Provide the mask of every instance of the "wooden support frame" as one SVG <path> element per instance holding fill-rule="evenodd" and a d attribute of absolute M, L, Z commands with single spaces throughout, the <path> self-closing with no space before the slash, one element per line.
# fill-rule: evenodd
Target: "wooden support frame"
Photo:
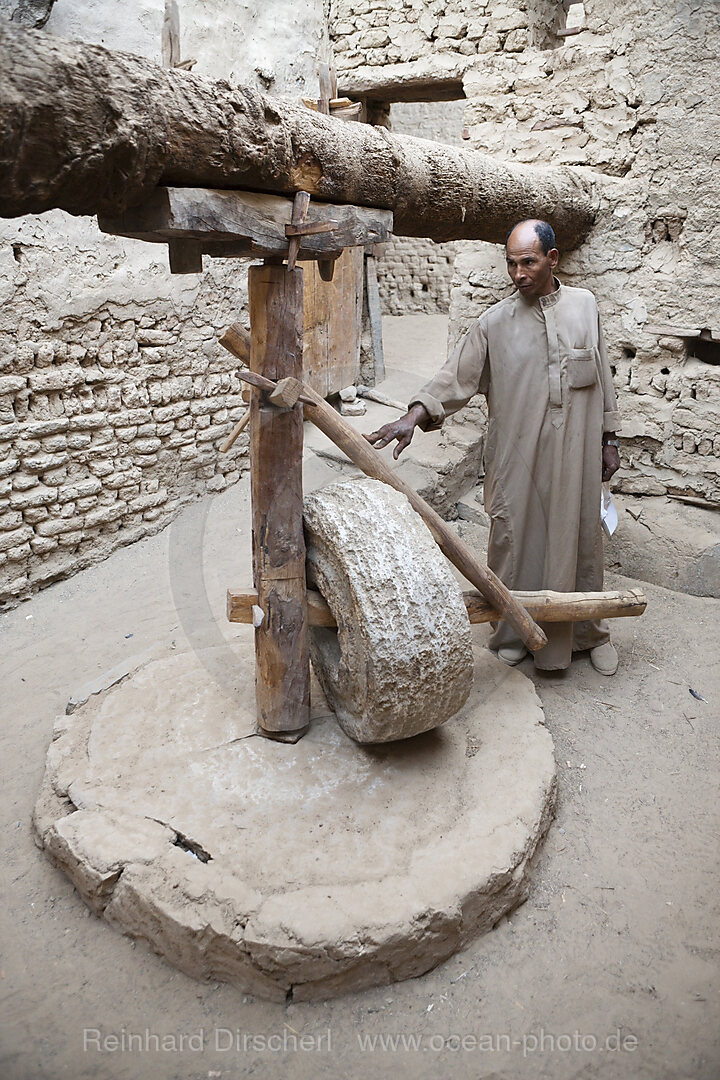
<path fill-rule="evenodd" d="M 201 272 L 203 255 L 219 258 L 286 258 L 291 242 L 298 260 L 333 261 L 345 248 L 384 242 L 392 235 L 393 212 L 357 206 L 310 202 L 300 229 L 291 225 L 293 201 L 285 197 L 251 192 L 208 189 L 163 187 L 155 189 L 146 202 L 115 217 L 99 216 L 98 223 L 104 233 L 170 245 L 171 271 L 181 273 Z"/>

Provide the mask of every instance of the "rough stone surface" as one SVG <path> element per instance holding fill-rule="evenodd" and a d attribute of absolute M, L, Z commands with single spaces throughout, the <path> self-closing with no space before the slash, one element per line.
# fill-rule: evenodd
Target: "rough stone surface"
<path fill-rule="evenodd" d="M 470 627 L 460 588 L 431 534 L 404 495 L 376 480 L 336 483 L 306 497 L 304 507 L 309 578 L 328 601 L 339 629 L 311 628 L 311 655 L 320 683 L 345 732 L 360 743 L 372 743 L 407 738 L 442 725 L 460 709 L 467 699 L 472 685 L 472 653 Z"/>
<path fill-rule="evenodd" d="M 64 870 L 88 905 L 116 928 L 147 943 L 190 976 L 225 980 L 257 996 L 278 1000 L 319 998 L 420 975 L 457 951 L 525 898 L 532 857 L 552 817 L 556 783 L 552 744 L 531 682 L 478 647 L 472 695 L 462 711 L 447 726 L 393 746 L 361 747 L 344 736 L 315 685 L 313 719 L 309 734 L 293 747 L 250 735 L 254 702 L 226 694 L 209 675 L 219 656 L 179 654 L 152 662 L 58 721 L 34 818 L 37 834 L 50 857 Z M 233 654 L 232 665 L 252 683 L 253 650 L 248 636 Z"/>
<path fill-rule="evenodd" d="M 611 541 L 605 544 L 605 563 L 607 568 L 616 571 L 620 568 L 624 574 L 677 591 L 697 596 L 720 597 L 720 519 L 716 511 L 706 510 L 664 497 L 635 497 L 623 495 L 615 497 L 620 519 L 618 528 Z"/>
<path fill-rule="evenodd" d="M 23 26 L 31 28 L 42 28 L 46 23 L 50 15 L 55 0 L 0 0 L 0 17 L 6 18 Z"/>

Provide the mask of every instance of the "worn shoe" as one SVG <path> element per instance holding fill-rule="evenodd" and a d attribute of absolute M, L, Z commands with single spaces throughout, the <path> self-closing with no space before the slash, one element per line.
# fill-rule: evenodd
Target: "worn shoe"
<path fill-rule="evenodd" d="M 601 674 L 607 676 L 611 676 L 616 673 L 618 666 L 618 655 L 616 650 L 610 641 L 605 643 L 590 650 L 590 661 L 595 670 Z"/>
<path fill-rule="evenodd" d="M 521 662 L 528 654 L 527 649 L 521 644 L 516 646 L 503 646 L 498 649 L 497 654 L 498 658 L 506 664 L 510 666 L 515 666 Z"/>

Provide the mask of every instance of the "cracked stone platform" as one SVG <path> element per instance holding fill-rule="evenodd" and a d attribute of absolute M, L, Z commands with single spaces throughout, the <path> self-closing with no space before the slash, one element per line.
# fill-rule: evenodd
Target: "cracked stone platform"
<path fill-rule="evenodd" d="M 148 662 L 57 721 L 34 821 L 40 843 L 95 913 L 131 937 L 143 940 L 189 976 L 229 981 L 247 993 L 274 1000 L 320 998 L 421 975 L 488 929 L 526 897 L 533 857 L 553 814 L 556 783 L 552 741 L 531 681 L 474 643 L 475 677 L 470 700 L 444 727 L 400 742 L 361 747 L 345 735 L 313 682 L 313 718 L 309 733 L 295 745 L 272 742 L 255 734 L 252 631 L 244 627 L 236 642 L 203 652 L 173 653 Z"/>

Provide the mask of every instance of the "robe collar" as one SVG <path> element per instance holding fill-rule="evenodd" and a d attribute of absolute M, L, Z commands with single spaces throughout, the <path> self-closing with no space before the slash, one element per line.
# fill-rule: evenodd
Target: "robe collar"
<path fill-rule="evenodd" d="M 538 298 L 538 303 L 543 310 L 553 306 L 559 302 L 563 291 L 563 287 L 557 278 L 554 278 L 556 286 L 555 291 L 547 295 Z"/>

